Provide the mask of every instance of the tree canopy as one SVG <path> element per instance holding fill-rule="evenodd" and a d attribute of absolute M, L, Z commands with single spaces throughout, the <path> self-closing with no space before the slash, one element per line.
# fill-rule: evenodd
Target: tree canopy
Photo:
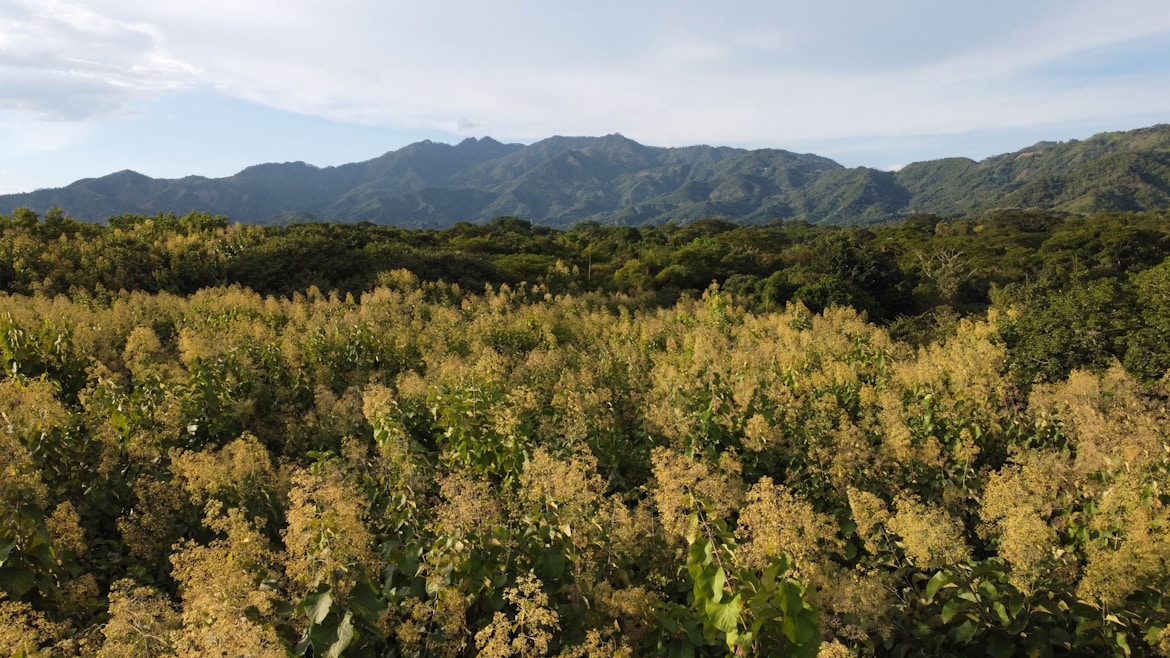
<path fill-rule="evenodd" d="M 1170 265 L 1165 215 L 1120 213 L 1078 218 L 1019 210 L 956 220 L 918 214 L 890 227 L 834 229 L 798 224 L 745 228 L 711 222 L 681 226 L 539 228 L 514 217 L 431 232 L 369 225 L 242 226 L 208 214 L 121 216 L 101 227 L 20 209 L 0 219 L 0 419 L 0 655 L 125 656 L 703 656 L 1170 655 L 1170 474 Z"/>

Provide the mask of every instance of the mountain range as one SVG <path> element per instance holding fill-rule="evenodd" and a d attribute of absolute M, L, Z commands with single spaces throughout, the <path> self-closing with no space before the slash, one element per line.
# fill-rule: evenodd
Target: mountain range
<path fill-rule="evenodd" d="M 225 178 L 154 179 L 128 170 L 72 183 L 67 187 L 0 196 L 0 211 L 25 206 L 42 213 L 55 204 L 79 220 L 98 221 L 126 213 L 206 211 L 245 223 L 275 224 L 303 221 L 358 222 L 441 228 L 461 221 L 480 222 L 499 216 L 518 216 L 536 224 L 565 227 L 586 220 L 629 225 L 713 218 L 756 224 L 786 219 L 838 225 L 882 223 L 919 211 L 954 217 L 1004 207 L 1039 208 L 1076 213 L 1170 209 L 1170 124 L 1123 132 L 1103 133 L 1081 141 L 1041 142 L 1015 152 L 976 161 L 959 157 L 912 163 L 895 172 L 862 167 L 847 168 L 826 157 L 779 150 L 700 146 L 676 148 L 648 147 L 617 134 L 600 137 L 552 137 L 530 145 L 504 144 L 487 137 L 452 145 L 423 141 L 363 162 L 320 168 L 301 162 L 254 165 Z"/>

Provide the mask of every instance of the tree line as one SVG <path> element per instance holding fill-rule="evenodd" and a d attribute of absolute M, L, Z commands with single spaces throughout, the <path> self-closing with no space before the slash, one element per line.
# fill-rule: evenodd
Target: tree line
<path fill-rule="evenodd" d="M 1056 381 L 1076 368 L 1105 368 L 1116 359 L 1145 380 L 1160 377 L 1170 365 L 1163 261 L 1170 252 L 1170 221 L 1165 213 L 1106 213 L 1086 217 L 1034 210 L 997 210 L 982 216 L 946 219 L 927 214 L 912 215 L 895 224 L 866 228 L 813 226 L 802 222 L 745 227 L 718 219 L 638 228 L 585 222 L 565 231 L 537 226 L 515 217 L 501 217 L 481 226 L 465 223 L 441 230 L 406 229 L 368 224 L 299 224 L 271 227 L 245 226 L 205 213 L 117 216 L 100 225 L 77 222 L 55 207 L 42 217 L 24 208 L 0 218 L 0 289 L 21 294 L 110 296 L 124 290 L 187 295 L 210 286 L 239 285 L 261 294 L 284 297 L 313 290 L 358 295 L 385 283 L 388 273 L 405 269 L 421 281 L 456 285 L 461 294 L 479 294 L 488 286 L 543 285 L 553 294 L 596 294 L 619 298 L 626 307 L 667 307 L 684 296 L 697 296 L 713 283 L 747 309 L 767 313 L 797 301 L 815 312 L 838 305 L 855 308 L 902 340 L 921 345 L 952 331 L 960 317 L 982 316 L 995 307 L 1015 372 L 1022 382 Z"/>

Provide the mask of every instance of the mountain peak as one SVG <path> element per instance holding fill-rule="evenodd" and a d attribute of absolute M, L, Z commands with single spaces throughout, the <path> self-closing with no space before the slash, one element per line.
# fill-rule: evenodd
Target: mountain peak
<path fill-rule="evenodd" d="M 631 225 L 715 218 L 750 223 L 794 220 L 838 224 L 887 222 L 911 211 L 951 215 L 981 212 L 1010 204 L 1085 213 L 1118 208 L 1170 208 L 1170 145 L 1170 124 L 1119 133 L 1104 133 L 1079 141 L 1048 141 L 979 162 L 958 158 L 908 164 L 896 173 L 845 167 L 825 157 L 782 150 L 697 146 L 674 148 L 645 146 L 617 132 L 601 136 L 555 136 L 527 145 L 502 143 L 490 137 L 467 137 L 454 146 L 424 139 L 364 162 L 321 168 L 301 162 L 255 164 L 228 178 L 153 179 L 128 169 L 61 188 L 0 197 L 0 211 L 25 206 L 42 213 L 55 204 L 80 220 L 99 221 L 128 212 L 186 212 L 195 208 L 249 223 L 310 216 L 333 222 L 371 222 L 410 227 L 444 227 L 460 221 L 484 222 L 498 216 L 518 216 L 537 224 L 564 226 L 587 220 Z M 1139 174 L 1144 185 L 1126 184 Z"/>
<path fill-rule="evenodd" d="M 142 180 L 151 178 L 144 174 L 130 169 L 124 169 L 99 178 L 108 179 L 127 179 Z"/>
<path fill-rule="evenodd" d="M 477 138 L 472 136 L 464 139 L 456 145 L 457 147 L 472 146 L 484 144 L 488 145 L 495 144 L 499 144 L 499 142 L 488 135 L 481 138 Z"/>

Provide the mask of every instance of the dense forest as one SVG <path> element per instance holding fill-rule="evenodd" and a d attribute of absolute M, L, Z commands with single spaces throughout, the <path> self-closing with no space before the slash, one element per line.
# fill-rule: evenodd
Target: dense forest
<path fill-rule="evenodd" d="M 300 162 L 257 164 L 226 178 L 155 179 L 129 170 L 74 182 L 66 187 L 0 196 L 0 208 L 28 207 L 46 214 L 55 203 L 83 220 L 97 222 L 128 211 L 148 214 L 197 208 L 247 224 L 283 224 L 308 221 L 388 224 L 413 228 L 447 228 L 460 221 L 487 222 L 498 216 L 519 216 L 564 229 L 584 221 L 633 226 L 722 218 L 746 224 L 794 221 L 831 225 L 870 225 L 890 222 L 917 211 L 953 216 L 1017 207 L 1040 208 L 1086 215 L 1100 212 L 1157 210 L 1170 207 L 1170 125 L 1163 124 L 1122 132 L 1101 133 L 1084 140 L 1039 143 L 979 161 L 961 157 L 911 163 L 897 171 L 844 166 L 826 157 L 779 150 L 700 146 L 669 148 L 646 146 L 617 134 L 600 137 L 551 137 L 526 146 L 470 137 L 457 145 L 420 141 L 370 160 L 323 168 Z"/>
<path fill-rule="evenodd" d="M 0 470 L 0 656 L 65 656 L 1022 656 L 1170 655 L 1170 216 L 1157 212 L 1079 215 L 1008 209 L 960 219 L 917 213 L 891 225 L 844 229 L 793 223 L 746 227 L 718 220 L 633 228 L 584 223 L 560 231 L 508 217 L 436 230 L 332 224 L 248 227 L 208 213 L 117 216 L 98 226 L 53 210 L 0 216 Z"/>

